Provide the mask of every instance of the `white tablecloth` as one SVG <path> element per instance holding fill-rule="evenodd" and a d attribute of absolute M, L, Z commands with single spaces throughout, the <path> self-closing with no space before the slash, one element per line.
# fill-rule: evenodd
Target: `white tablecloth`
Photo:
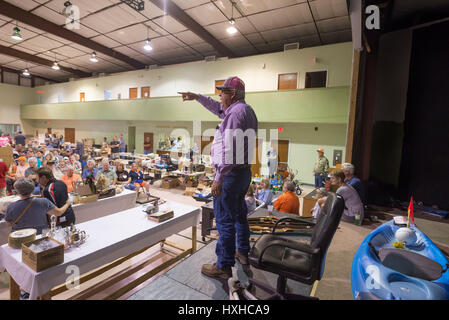
<path fill-rule="evenodd" d="M 122 193 L 115 195 L 115 196 L 88 203 L 78 204 L 72 206 L 75 213 L 76 221 L 75 223 L 77 224 L 99 218 L 111 214 L 126 210 L 135 207 L 137 194 L 135 191 L 124 189 Z M 12 228 L 4 222 L 0 222 L 0 246 L 8 242 L 8 236 Z"/>
<path fill-rule="evenodd" d="M 196 226 L 199 222 L 201 209 L 169 201 L 167 203 L 160 206 L 161 210 L 171 208 L 174 212 L 174 218 L 161 223 L 157 223 L 149 220 L 142 206 L 137 207 L 80 224 L 77 228 L 85 231 L 89 236 L 86 243 L 77 248 L 71 248 L 65 251 L 64 263 L 50 268 L 38 273 L 34 271 L 22 262 L 22 254 L 21 249 L 13 249 L 6 244 L 0 247 L 0 271 L 6 270 L 23 290 L 30 293 L 30 299 L 34 299 L 47 293 L 55 286 L 65 283 L 71 274 L 66 274 L 67 266 L 78 266 L 81 274 L 85 273 L 158 242 L 191 226 Z"/>

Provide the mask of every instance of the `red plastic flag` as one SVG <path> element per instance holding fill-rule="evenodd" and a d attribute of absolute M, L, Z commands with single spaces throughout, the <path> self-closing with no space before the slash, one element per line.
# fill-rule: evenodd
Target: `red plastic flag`
<path fill-rule="evenodd" d="M 413 224 L 414 223 L 414 219 L 413 204 L 413 198 L 411 197 L 410 203 L 408 209 L 408 218 L 410 221 L 410 217 Z"/>

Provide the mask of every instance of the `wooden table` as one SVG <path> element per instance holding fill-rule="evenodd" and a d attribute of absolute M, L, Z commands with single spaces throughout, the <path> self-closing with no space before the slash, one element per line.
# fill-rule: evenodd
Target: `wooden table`
<path fill-rule="evenodd" d="M 174 211 L 174 217 L 162 223 L 157 223 L 148 219 L 143 206 L 141 206 L 77 225 L 78 229 L 86 231 L 89 236 L 86 242 L 78 248 L 72 248 L 65 250 L 63 263 L 37 273 L 23 263 L 21 250 L 11 248 L 6 244 L 0 247 L 0 270 L 6 269 L 10 275 L 10 299 L 20 299 L 20 288 L 30 293 L 30 301 L 42 297 L 48 299 L 67 290 L 67 286 L 71 280 L 69 268 L 77 267 L 81 275 L 78 279 L 80 284 L 94 278 L 110 269 L 139 254 L 158 243 L 169 245 L 181 249 L 182 253 L 154 269 L 149 270 L 137 279 L 133 277 L 135 273 L 142 270 L 146 271 L 149 264 L 148 258 L 130 266 L 115 275 L 111 276 L 83 292 L 77 294 L 70 299 L 86 299 L 110 287 L 115 286 L 121 281 L 131 278 L 132 280 L 119 288 L 114 287 L 114 292 L 108 294 L 107 299 L 116 299 L 128 291 L 147 280 L 173 263 L 196 251 L 196 226 L 199 221 L 200 209 L 171 201 L 167 201 L 160 209 L 169 208 Z M 192 247 L 187 249 L 178 247 L 164 239 L 189 227 L 192 227 Z"/>

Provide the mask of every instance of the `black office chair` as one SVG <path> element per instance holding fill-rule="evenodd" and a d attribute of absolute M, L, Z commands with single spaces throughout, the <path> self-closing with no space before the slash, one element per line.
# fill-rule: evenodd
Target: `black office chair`
<path fill-rule="evenodd" d="M 320 280 L 324 272 L 326 253 L 339 224 L 345 205 L 342 197 L 332 193 L 328 197 L 319 217 L 315 224 L 313 232 L 309 241 L 304 242 L 286 238 L 281 236 L 270 234 L 266 234 L 261 236 L 254 245 L 249 254 L 249 262 L 253 267 L 273 273 L 278 274 L 277 286 L 276 290 L 270 287 L 265 284 L 250 278 L 249 281 L 249 287 L 254 286 L 259 287 L 264 291 L 272 295 L 267 299 L 318 299 L 313 297 L 299 295 L 286 292 L 286 287 L 287 279 L 291 279 L 297 281 L 307 284 L 313 284 L 316 280 Z M 300 221 L 303 219 L 294 217 L 280 219 L 273 229 L 273 234 L 278 224 L 289 220 L 294 221 Z"/>

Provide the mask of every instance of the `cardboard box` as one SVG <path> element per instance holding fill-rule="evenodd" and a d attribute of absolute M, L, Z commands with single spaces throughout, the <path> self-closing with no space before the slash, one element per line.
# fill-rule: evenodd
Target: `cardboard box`
<path fill-rule="evenodd" d="M 80 204 L 85 203 L 94 202 L 98 200 L 98 194 L 90 194 L 92 195 L 82 196 L 76 196 L 74 199 L 73 204 Z"/>
<path fill-rule="evenodd" d="M 176 177 L 172 177 L 171 176 L 163 178 L 161 187 L 167 189 L 175 188 L 180 185 L 180 181 Z"/>
<path fill-rule="evenodd" d="M 156 222 L 161 222 L 165 221 L 174 217 L 174 211 L 172 210 L 168 211 L 160 211 L 156 213 L 150 214 L 148 217 L 148 219 Z"/>
<path fill-rule="evenodd" d="M 184 195 L 189 196 L 193 196 L 195 193 L 197 189 L 198 188 L 192 187 L 186 187 L 186 191 L 185 189 Z"/>
<path fill-rule="evenodd" d="M 47 237 L 43 237 L 43 238 L 30 242 L 22 244 L 22 261 L 28 266 L 35 271 L 39 272 L 46 269 L 64 262 L 64 245 L 58 241 L 52 238 Z M 28 248 L 33 244 L 37 244 L 45 240 L 50 240 L 56 243 L 57 246 L 41 252 L 36 252 Z"/>

